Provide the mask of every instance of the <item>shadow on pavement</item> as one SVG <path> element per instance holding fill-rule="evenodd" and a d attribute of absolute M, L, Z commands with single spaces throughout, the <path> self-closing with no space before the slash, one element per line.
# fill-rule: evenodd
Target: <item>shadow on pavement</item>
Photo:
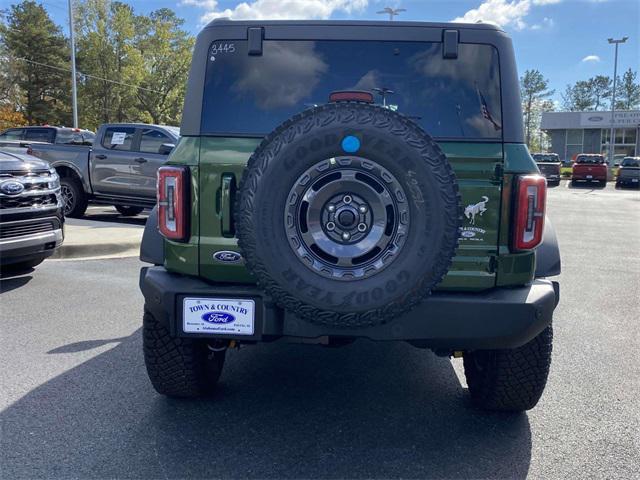
<path fill-rule="evenodd" d="M 363 341 L 338 349 L 277 343 L 250 347 L 230 352 L 218 391 L 211 399 L 192 401 L 171 400 L 157 395 L 146 380 L 139 330 L 120 344 L 32 390 L 0 414 L 2 428 L 2 469 L 4 478 L 44 477 L 117 478 L 199 478 L 209 477 L 290 478 L 461 478 L 525 478 L 529 467 L 531 454 L 531 434 L 527 415 L 486 414 L 469 407 L 466 391 L 461 388 L 450 362 L 405 344 L 377 344 Z"/>
<path fill-rule="evenodd" d="M 32 273 L 36 269 L 30 268 L 26 271 L 22 271 L 13 273 L 9 271 L 4 271 L 0 272 L 0 293 L 4 293 L 21 287 L 25 285 L 32 280 L 32 275 L 24 275 L 27 273 Z"/>
<path fill-rule="evenodd" d="M 61 346 L 51 350 L 46 353 L 48 354 L 75 353 L 77 352 L 85 351 L 97 348 L 108 344 L 115 343 L 119 343 L 125 341 L 128 337 L 120 337 L 118 338 L 108 339 L 90 340 L 77 342 L 66 345 Z"/>

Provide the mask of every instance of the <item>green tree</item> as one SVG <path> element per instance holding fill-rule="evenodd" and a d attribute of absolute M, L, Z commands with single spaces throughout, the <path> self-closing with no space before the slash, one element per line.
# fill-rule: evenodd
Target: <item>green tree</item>
<path fill-rule="evenodd" d="M 139 107 L 149 121 L 159 124 L 170 124 L 177 125 L 180 121 L 182 106 L 194 42 L 193 37 L 181 29 L 184 21 L 178 18 L 173 11 L 164 8 L 151 13 L 148 17 L 138 16 L 137 20 L 135 45 L 142 60 L 143 67 L 141 71 L 140 88 L 136 92 Z"/>
<path fill-rule="evenodd" d="M 526 143 L 531 149 L 531 134 L 535 127 L 535 120 L 539 114 L 542 101 L 554 94 L 554 90 L 548 89 L 548 80 L 537 70 L 526 70 L 520 81 L 521 96 L 523 103 L 523 109 L 525 128 Z"/>
<path fill-rule="evenodd" d="M 630 67 L 623 75 L 622 80 L 618 78 L 617 82 L 616 101 L 616 109 L 632 110 L 640 107 L 640 83 L 637 82 L 637 72 L 632 71 Z"/>
<path fill-rule="evenodd" d="M 562 105 L 563 109 L 569 111 L 588 111 L 593 110 L 594 104 L 594 100 L 591 91 L 591 87 L 588 81 L 578 81 L 573 85 L 567 85 L 565 91 L 562 95 L 563 100 Z"/>
<path fill-rule="evenodd" d="M 603 109 L 603 110 L 607 108 L 604 101 L 605 100 L 611 97 L 612 89 L 612 81 L 610 77 L 601 75 L 588 79 L 588 84 L 591 96 L 593 100 L 593 110 L 597 111 Z"/>
<path fill-rule="evenodd" d="M 5 66 L 3 61 L 4 81 L 12 82 L 16 88 L 8 88 L 6 95 L 21 98 L 20 110 L 29 124 L 53 123 L 70 125 L 71 120 L 69 96 L 70 88 L 70 72 L 68 43 L 58 26 L 56 26 L 42 6 L 31 0 L 26 0 L 16 5 L 12 5 L 7 15 L 6 24 L 0 27 L 0 32 L 4 53 L 9 60 Z"/>
<path fill-rule="evenodd" d="M 119 122 L 141 120 L 136 104 L 136 92 L 140 77 L 139 71 L 143 68 L 141 58 L 134 45 L 136 20 L 132 7 L 120 2 L 111 2 L 107 0 L 87 0 L 76 4 L 75 20 L 78 35 L 77 42 L 77 63 L 80 74 L 79 97 L 79 108 L 83 126 L 94 128 L 100 123 Z"/>

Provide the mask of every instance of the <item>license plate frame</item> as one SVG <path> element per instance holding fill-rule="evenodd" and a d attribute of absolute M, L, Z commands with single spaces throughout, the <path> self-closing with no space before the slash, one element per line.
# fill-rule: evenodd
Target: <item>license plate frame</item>
<path fill-rule="evenodd" d="M 182 308 L 181 329 L 184 334 L 206 336 L 253 337 L 256 331 L 256 303 L 253 299 L 234 297 L 204 297 L 186 296 L 182 298 Z"/>

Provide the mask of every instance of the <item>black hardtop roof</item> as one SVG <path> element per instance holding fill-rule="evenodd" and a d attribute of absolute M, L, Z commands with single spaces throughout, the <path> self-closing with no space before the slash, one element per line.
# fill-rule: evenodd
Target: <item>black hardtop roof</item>
<path fill-rule="evenodd" d="M 227 17 L 221 17 L 213 20 L 204 27 L 205 29 L 222 26 L 271 26 L 269 25 L 279 26 L 370 26 L 400 28 L 405 27 L 442 28 L 483 30 L 504 32 L 501 28 L 493 24 L 479 22 L 477 23 L 463 23 L 445 22 L 391 21 L 343 20 L 232 20 Z"/>

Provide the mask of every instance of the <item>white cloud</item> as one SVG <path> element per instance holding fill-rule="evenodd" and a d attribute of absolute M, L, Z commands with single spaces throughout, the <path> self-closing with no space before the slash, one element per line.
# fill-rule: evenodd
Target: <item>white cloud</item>
<path fill-rule="evenodd" d="M 600 57 L 596 55 L 588 55 L 582 59 L 582 62 L 598 62 L 600 61 Z"/>
<path fill-rule="evenodd" d="M 518 30 L 522 30 L 528 26 L 524 19 L 530 12 L 532 7 L 555 4 L 559 3 L 564 0 L 486 0 L 476 8 L 468 11 L 461 17 L 456 17 L 453 22 L 474 23 L 481 21 L 485 23 L 491 23 L 503 27 L 512 27 Z M 553 26 L 553 19 L 545 17 L 542 23 L 532 25 L 530 28 L 534 30 L 538 30 L 544 27 L 549 27 Z"/>
<path fill-rule="evenodd" d="M 532 29 L 530 30 L 539 30 L 543 28 L 549 28 L 553 27 L 555 23 L 554 23 L 553 19 L 548 17 L 544 17 L 542 23 L 532 25 L 530 28 Z"/>
<path fill-rule="evenodd" d="M 182 0 L 180 4 L 185 5 L 200 7 L 206 10 L 201 19 L 204 24 L 218 17 L 227 17 L 237 20 L 249 19 L 262 20 L 309 19 L 329 19 L 334 12 L 339 11 L 349 13 L 363 10 L 367 7 L 369 0 L 258 0 L 240 3 L 233 8 L 218 10 L 218 0 Z"/>
<path fill-rule="evenodd" d="M 478 8 L 467 11 L 462 17 L 455 18 L 453 22 L 471 23 L 482 22 L 495 24 L 501 27 L 513 26 L 515 28 L 520 30 L 526 27 L 526 23 L 524 19 L 529 13 L 531 6 L 531 0 L 516 0 L 512 1 L 502 0 L 487 0 L 478 6 Z"/>

